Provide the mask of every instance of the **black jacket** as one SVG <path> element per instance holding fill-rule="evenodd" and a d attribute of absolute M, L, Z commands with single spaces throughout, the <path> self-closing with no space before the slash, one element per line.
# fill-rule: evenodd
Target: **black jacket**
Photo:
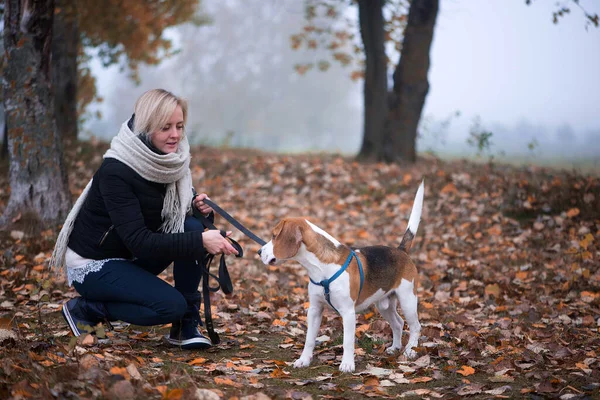
<path fill-rule="evenodd" d="M 122 162 L 111 158 L 106 158 L 94 176 L 90 191 L 77 217 L 67 246 L 81 256 L 89 259 L 128 258 L 135 257 L 145 259 L 172 261 L 182 259 L 203 259 L 205 253 L 202 240 L 202 231 L 196 231 L 174 234 L 158 232 L 163 221 L 161 215 L 167 185 L 148 181 Z"/>

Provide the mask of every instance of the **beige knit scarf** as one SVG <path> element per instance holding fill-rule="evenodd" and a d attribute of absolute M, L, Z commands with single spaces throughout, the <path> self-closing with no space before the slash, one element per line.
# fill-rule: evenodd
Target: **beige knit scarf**
<path fill-rule="evenodd" d="M 127 121 L 122 124 L 119 134 L 112 139 L 110 148 L 106 152 L 103 157 L 117 159 L 131 168 L 148 181 L 167 184 L 167 187 L 162 212 L 163 223 L 160 229 L 164 232 L 169 233 L 183 232 L 185 218 L 191 208 L 192 192 L 192 183 L 190 166 L 190 146 L 185 135 L 180 142 L 177 152 L 162 155 L 154 152 L 133 133 L 128 126 Z M 87 185 L 74 205 L 67 217 L 59 234 L 50 262 L 50 267 L 59 270 L 64 267 L 66 250 L 75 220 L 84 203 L 92 184 L 92 179 Z"/>

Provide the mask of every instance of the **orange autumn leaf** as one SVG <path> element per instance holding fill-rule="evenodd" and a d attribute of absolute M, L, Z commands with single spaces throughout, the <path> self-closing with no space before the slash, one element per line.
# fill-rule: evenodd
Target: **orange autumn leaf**
<path fill-rule="evenodd" d="M 501 289 L 499 285 L 497 284 L 490 284 L 485 287 L 485 291 L 484 291 L 486 295 L 492 295 L 496 297 L 499 297 L 501 292 Z"/>
<path fill-rule="evenodd" d="M 287 365 L 285 361 L 279 360 L 266 360 L 263 362 L 268 363 L 273 363 L 278 366 L 285 366 Z"/>
<path fill-rule="evenodd" d="M 460 368 L 462 369 L 457 370 L 457 374 L 458 373 L 464 376 L 468 376 L 474 374 L 475 372 L 474 368 L 471 367 L 466 365 L 464 365 Z"/>
<path fill-rule="evenodd" d="M 113 375 L 120 375 L 124 377 L 124 378 L 128 380 L 130 379 L 130 375 L 126 368 L 116 367 L 112 367 L 109 372 Z"/>
<path fill-rule="evenodd" d="M 66 363 L 67 360 L 64 358 L 59 356 L 52 353 L 48 353 L 48 358 L 55 362 L 60 363 Z"/>
<path fill-rule="evenodd" d="M 23 389 L 17 388 L 19 389 L 13 389 L 12 392 L 13 395 L 20 397 L 30 398 L 34 396 L 29 392 Z"/>
<path fill-rule="evenodd" d="M 527 279 L 528 275 L 528 272 L 526 271 L 520 271 L 516 273 L 515 277 L 520 280 L 524 280 Z"/>
<path fill-rule="evenodd" d="M 248 372 L 253 370 L 254 368 L 250 366 L 234 366 L 233 369 L 237 371 L 244 372 Z"/>
<path fill-rule="evenodd" d="M 503 356 L 499 356 L 498 358 L 494 360 L 489 364 L 494 365 L 495 365 L 499 363 L 505 359 L 505 357 Z"/>
<path fill-rule="evenodd" d="M 447 185 L 442 188 L 441 192 L 442 194 L 453 193 L 457 193 L 458 191 L 456 187 L 453 183 L 448 183 Z"/>
<path fill-rule="evenodd" d="M 270 375 L 273 378 L 281 378 L 285 377 L 290 374 L 289 373 L 280 368 L 275 369 Z"/>
<path fill-rule="evenodd" d="M 567 217 L 572 218 L 580 214 L 580 210 L 577 208 L 572 208 L 568 211 L 567 212 Z"/>
<path fill-rule="evenodd" d="M 357 236 L 360 238 L 364 239 L 369 238 L 369 233 L 365 230 L 361 230 L 357 232 Z"/>
<path fill-rule="evenodd" d="M 498 224 L 493 225 L 495 226 L 490 227 L 487 231 L 487 233 L 491 236 L 500 236 L 502 233 L 502 227 Z"/>
<path fill-rule="evenodd" d="M 441 250 L 442 253 L 452 256 L 456 256 L 459 254 L 452 250 L 447 247 L 443 247 Z"/>
<path fill-rule="evenodd" d="M 360 326 L 356 327 L 355 335 L 358 337 L 360 337 L 362 333 L 363 333 L 369 330 L 369 324 L 361 324 Z"/>
<path fill-rule="evenodd" d="M 434 378 L 428 377 L 418 377 L 410 380 L 410 383 L 425 383 L 430 381 Z"/>
<path fill-rule="evenodd" d="M 220 385 L 225 385 L 234 387 L 239 388 L 243 387 L 243 385 L 241 383 L 235 382 L 231 379 L 227 378 L 215 377 L 214 380 L 215 384 Z"/>
<path fill-rule="evenodd" d="M 580 295 L 583 302 L 588 303 L 590 303 L 594 301 L 596 297 L 600 296 L 596 293 L 588 291 L 582 291 Z"/>
<path fill-rule="evenodd" d="M 379 380 L 377 377 L 373 376 L 369 376 L 365 379 L 364 384 L 366 386 L 379 386 L 380 384 Z"/>
<path fill-rule="evenodd" d="M 206 362 L 208 360 L 205 358 L 199 357 L 201 358 L 196 358 L 188 362 L 188 364 L 192 366 L 199 365 L 200 365 Z"/>
<path fill-rule="evenodd" d="M 179 388 L 177 388 L 169 391 L 166 398 L 168 400 L 179 400 L 182 398 L 183 394 L 183 389 Z"/>
<path fill-rule="evenodd" d="M 590 368 L 589 365 L 588 365 L 584 363 L 579 362 L 575 364 L 576 366 L 577 367 L 583 370 L 589 369 Z"/>
<path fill-rule="evenodd" d="M 586 250 L 593 241 L 594 239 L 592 234 L 590 233 L 588 233 L 579 243 L 580 247 Z"/>
<path fill-rule="evenodd" d="M 161 386 L 156 386 L 155 389 L 161 393 L 163 399 L 165 399 L 167 395 L 167 391 L 168 389 L 166 385 L 159 385 Z"/>

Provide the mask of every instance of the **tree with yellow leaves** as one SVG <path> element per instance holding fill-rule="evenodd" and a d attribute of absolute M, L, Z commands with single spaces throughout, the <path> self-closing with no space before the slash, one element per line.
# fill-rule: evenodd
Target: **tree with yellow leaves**
<path fill-rule="evenodd" d="M 62 154 L 62 138 L 76 139 L 78 117 L 86 105 L 97 98 L 94 79 L 90 72 L 89 59 L 85 49 L 95 48 L 104 66 L 119 62 L 129 67 L 133 78 L 137 78 L 137 69 L 140 63 L 155 64 L 172 53 L 172 44 L 163 34 L 167 28 L 186 22 L 199 22 L 196 16 L 198 0 L 146 0 L 132 1 L 106 0 L 99 2 L 92 0 L 6 0 L 1 10 L 4 17 L 4 52 L 7 58 L 3 70 L 3 81 L 7 148 L 9 156 L 10 197 L 0 221 L 0 229 L 8 230 L 17 225 L 33 236 L 42 229 L 63 221 L 72 205 Z"/>
<path fill-rule="evenodd" d="M 174 53 L 172 43 L 164 34 L 168 28 L 185 23 L 201 24 L 208 21 L 198 15 L 199 0 L 143 0 L 133 1 L 105 0 L 100 2 L 95 0 L 56 0 L 54 27 L 54 40 L 52 45 L 53 83 L 55 98 L 55 110 L 58 132 L 64 138 L 77 139 L 77 123 L 85 113 L 86 108 L 92 101 L 101 101 L 96 91 L 95 80 L 90 69 L 91 51 L 95 52 L 104 66 L 120 63 L 122 68 L 128 67 L 134 80 L 138 81 L 138 69 L 141 64 L 157 64 Z"/>

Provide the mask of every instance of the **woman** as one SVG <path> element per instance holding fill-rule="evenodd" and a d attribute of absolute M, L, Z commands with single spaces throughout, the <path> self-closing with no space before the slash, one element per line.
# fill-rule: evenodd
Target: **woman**
<path fill-rule="evenodd" d="M 167 342 L 180 347 L 194 349 L 211 347 L 211 342 L 198 331 L 200 294 L 197 290 L 201 279 L 201 271 L 196 260 L 202 260 L 207 252 L 211 254 L 238 254 L 232 244 L 216 230 L 205 230 L 201 222 L 189 215 L 192 205 L 211 220 L 215 217 L 210 207 L 202 201 L 209 196 L 203 193 L 193 198 L 189 146 L 184 130 L 187 117 L 187 102 L 165 90 L 155 89 L 145 93 L 137 100 L 132 118 L 124 123 L 104 157 L 104 161 L 86 187 L 69 214 L 58 237 L 51 261 L 52 266 L 60 268 L 66 266 L 69 285 L 73 285 L 81 296 L 67 301 L 62 308 L 63 315 L 74 335 L 78 336 L 100 322 L 118 320 L 145 326 L 173 323 Z M 157 277 L 174 261 L 174 287 Z"/>

